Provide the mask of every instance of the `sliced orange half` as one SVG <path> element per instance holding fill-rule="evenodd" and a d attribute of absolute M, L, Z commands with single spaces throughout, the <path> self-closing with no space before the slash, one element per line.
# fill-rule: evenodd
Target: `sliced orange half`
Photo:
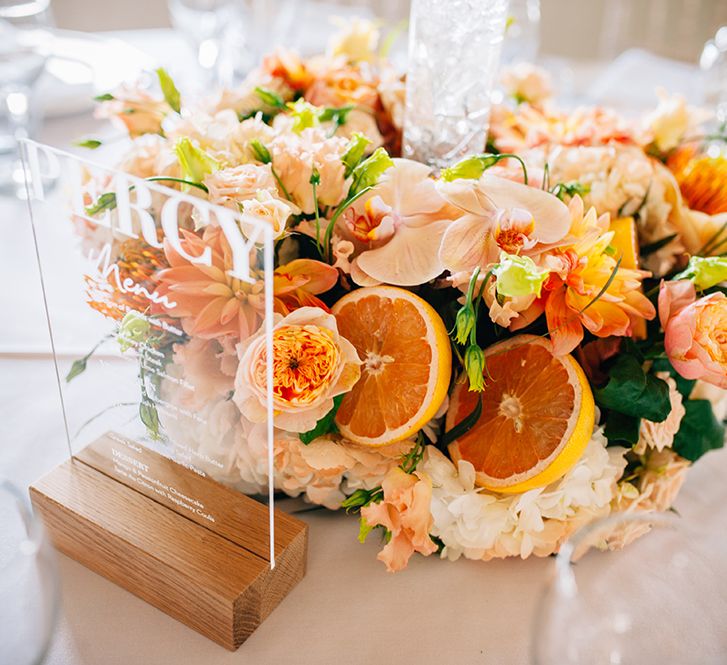
<path fill-rule="evenodd" d="M 594 399 L 584 372 L 571 355 L 555 356 L 547 339 L 530 335 L 521 335 L 489 347 L 485 353 L 487 370 L 481 417 L 473 428 L 449 445 L 449 452 L 454 462 L 463 459 L 472 463 L 476 471 L 476 482 L 479 486 L 502 493 L 518 493 L 550 484 L 564 475 L 581 457 L 592 434 L 595 418 Z M 468 391 L 468 384 L 458 384 L 453 391 L 445 426 L 449 431 L 475 409 L 479 393 Z"/>
<path fill-rule="evenodd" d="M 451 350 L 446 329 L 440 317 L 427 302 L 406 290 L 387 285 L 355 290 L 337 302 L 332 310 L 336 317 L 340 333 L 354 345 L 363 363 L 361 377 L 350 392 L 345 395 L 336 416 L 336 422 L 342 435 L 354 442 L 374 446 L 384 445 L 405 439 L 420 430 L 437 412 L 446 396 L 451 376 Z"/>
<path fill-rule="evenodd" d="M 638 236 L 635 222 L 633 217 L 620 217 L 611 221 L 610 228 L 614 233 L 611 243 L 617 252 L 617 257 L 621 256 L 621 262 L 620 267 L 628 269 L 639 269 L 640 265 Z M 645 339 L 647 332 L 645 319 L 639 317 L 634 321 L 632 335 L 638 339 Z"/>

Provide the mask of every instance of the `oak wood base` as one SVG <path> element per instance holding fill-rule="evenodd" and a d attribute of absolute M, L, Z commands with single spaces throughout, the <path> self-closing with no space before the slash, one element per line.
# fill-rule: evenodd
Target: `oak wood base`
<path fill-rule="evenodd" d="M 269 564 L 267 507 L 150 451 L 110 433 L 30 486 L 33 507 L 39 512 L 57 549 L 230 650 L 238 648 L 305 574 L 308 525 L 276 509 L 275 524 L 276 567 L 271 570 Z M 130 467 L 117 466 L 107 453 L 120 447 L 125 441 L 145 463 L 136 462 Z M 131 471 L 140 469 L 145 482 L 141 483 Z"/>

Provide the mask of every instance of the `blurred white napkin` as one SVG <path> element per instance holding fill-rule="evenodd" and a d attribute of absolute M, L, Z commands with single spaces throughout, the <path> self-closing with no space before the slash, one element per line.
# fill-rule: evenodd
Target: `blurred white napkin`
<path fill-rule="evenodd" d="M 701 72 L 696 65 L 661 57 L 642 49 L 631 49 L 624 52 L 605 68 L 589 87 L 587 93 L 589 101 L 623 110 L 635 110 L 653 107 L 657 102 L 656 89 L 660 87 L 665 88 L 668 92 L 681 94 L 687 98 L 691 104 L 700 104 L 703 97 Z"/>

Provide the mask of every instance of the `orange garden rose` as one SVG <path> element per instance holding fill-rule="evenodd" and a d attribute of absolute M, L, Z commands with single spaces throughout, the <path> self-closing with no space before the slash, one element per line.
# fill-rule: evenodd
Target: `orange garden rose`
<path fill-rule="evenodd" d="M 334 407 L 333 398 L 350 390 L 359 379 L 361 362 L 353 345 L 339 334 L 335 317 L 319 308 L 303 307 L 284 317 L 279 317 L 273 332 L 273 384 L 272 388 L 276 426 L 291 432 L 305 432 L 314 428 L 317 422 Z M 234 400 L 244 417 L 254 422 L 264 422 L 267 416 L 267 354 L 265 333 L 261 332 L 238 345 L 240 363 L 236 377 Z"/>

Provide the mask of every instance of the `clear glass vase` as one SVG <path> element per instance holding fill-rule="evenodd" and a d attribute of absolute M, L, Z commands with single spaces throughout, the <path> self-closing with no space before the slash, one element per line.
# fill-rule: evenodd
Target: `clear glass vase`
<path fill-rule="evenodd" d="M 468 154 L 482 152 L 485 147 L 491 102 L 490 95 L 496 80 L 507 14 L 508 0 L 413 0 L 411 9 L 406 111 L 403 156 L 440 168 Z"/>

